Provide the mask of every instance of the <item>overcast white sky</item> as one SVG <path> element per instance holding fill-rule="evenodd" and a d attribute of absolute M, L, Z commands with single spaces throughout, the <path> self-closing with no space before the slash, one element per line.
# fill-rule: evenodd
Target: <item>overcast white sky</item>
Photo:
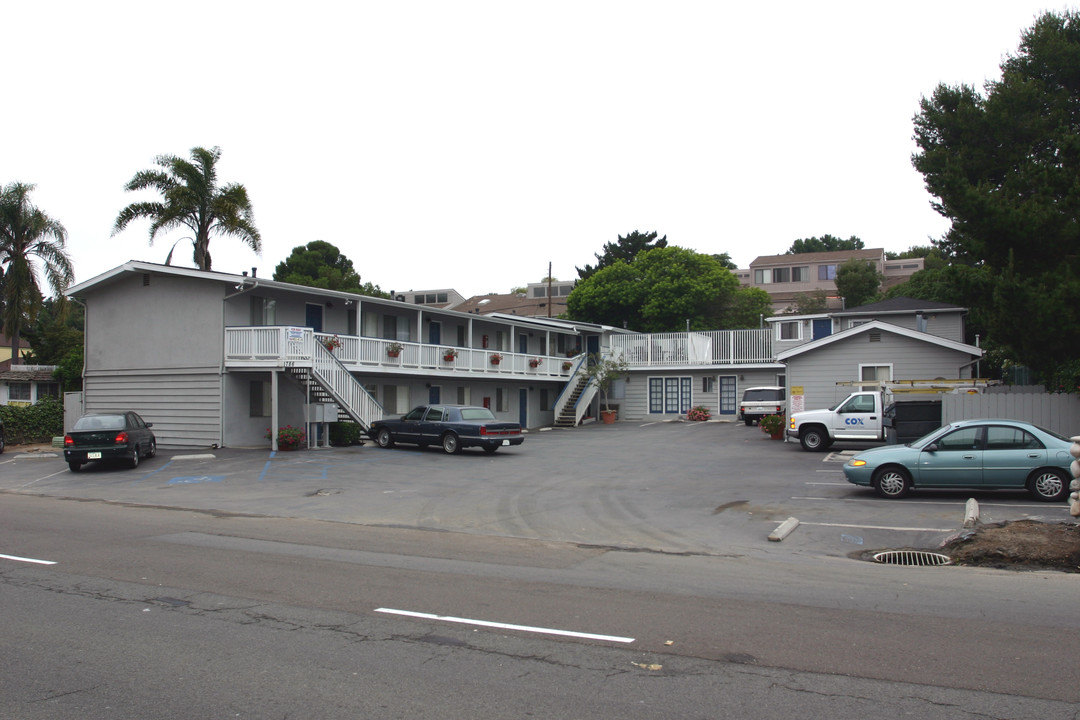
<path fill-rule="evenodd" d="M 148 245 L 145 221 L 110 237 L 118 210 L 145 195 L 124 192 L 122 185 L 161 154 L 187 155 L 192 146 L 222 147 L 219 180 L 246 184 L 264 244 L 261 257 L 232 238 L 212 239 L 213 270 L 239 272 L 255 266 L 267 278 L 295 246 L 319 239 L 333 243 L 352 259 L 362 278 L 389 292 L 452 287 L 467 297 L 537 282 L 548 273 L 569 280 L 609 242 L 634 230 L 660 232 L 672 244 L 709 254 L 727 252 L 743 268 L 759 255 L 783 253 L 797 237 L 858 235 L 868 246 L 900 251 L 942 235 L 948 224 L 931 210 L 922 179 L 911 166 L 913 115 L 939 82 L 983 86 L 1041 11 L 1067 7 L 1025 0 L 915 0 L 904 3 L 822 2 L 517 2 L 432 1 L 400 2 L 67 2 L 0 0 L 4 29 L 0 60 L 8 81 L 0 114 L 0 183 L 35 182 L 34 204 L 65 225 L 79 282 L 131 259 L 162 262 L 180 231 Z M 181 242 L 173 263 L 192 266 L 190 242 Z"/>

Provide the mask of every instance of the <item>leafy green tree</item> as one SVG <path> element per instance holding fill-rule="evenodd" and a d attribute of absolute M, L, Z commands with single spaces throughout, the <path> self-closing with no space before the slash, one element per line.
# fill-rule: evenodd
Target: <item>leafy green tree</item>
<path fill-rule="evenodd" d="M 159 192 L 162 200 L 132 203 L 119 212 L 111 234 L 122 232 L 133 220 L 145 218 L 151 220 L 149 238 L 151 246 L 158 232 L 186 229 L 193 233 L 194 261 L 199 270 L 210 270 L 212 263 L 208 249 L 211 237 L 218 234 L 239 239 L 257 253 L 261 252 L 261 236 L 254 223 L 253 209 L 245 186 L 234 182 L 218 187 L 217 163 L 221 155 L 220 147 L 191 149 L 191 161 L 172 155 L 159 155 L 154 162 L 162 169 L 140 171 L 124 186 L 127 191 L 150 189 Z"/>
<path fill-rule="evenodd" d="M 42 294 L 38 277 L 39 269 L 56 295 L 62 298 L 74 278 L 74 270 L 66 251 L 66 230 L 60 223 L 30 203 L 29 196 L 35 185 L 15 182 L 3 187 L 0 193 L 0 296 L 2 300 L 2 325 L 11 339 L 12 363 L 19 363 L 18 349 L 23 328 L 33 323 L 42 304 Z"/>
<path fill-rule="evenodd" d="M 598 271 L 617 263 L 630 263 L 642 251 L 654 248 L 662 248 L 667 247 L 667 237 L 657 238 L 658 232 L 643 233 L 635 231 L 625 236 L 618 236 L 617 243 L 605 243 L 603 254 L 594 254 L 597 260 L 597 266 L 586 265 L 584 269 L 576 268 L 580 280 L 588 278 Z"/>
<path fill-rule="evenodd" d="M 718 322 L 713 329 L 744 329 L 760 327 L 762 320 L 773 316 L 772 299 L 766 291 L 758 287 L 740 287 L 735 290 L 728 305 L 720 310 Z"/>
<path fill-rule="evenodd" d="M 852 236 L 846 240 L 827 234 L 822 236 L 795 240 L 785 254 L 797 254 L 815 252 L 826 252 L 864 249 L 864 242 L 856 236 Z"/>
<path fill-rule="evenodd" d="M 722 265 L 730 270 L 737 270 L 738 266 L 731 260 L 730 254 L 725 252 L 726 253 L 714 254 L 710 255 Z"/>
<path fill-rule="evenodd" d="M 991 292 L 966 298 L 964 304 L 983 313 L 990 338 L 1016 360 L 1048 378 L 1073 360 L 1080 331 L 1080 218 L 1080 13 L 1044 13 L 1022 34 L 1018 52 L 1001 62 L 1002 78 L 985 83 L 984 94 L 969 85 L 939 85 L 930 98 L 923 98 L 914 124 L 917 150 L 912 159 L 934 198 L 932 206 L 951 221 L 951 228 L 937 244 L 950 263 L 983 268 L 991 280 Z"/>
<path fill-rule="evenodd" d="M 657 247 L 642 252 L 630 263 L 617 262 L 601 269 L 588 278 L 581 280 L 567 299 L 567 316 L 573 319 L 632 328 L 647 332 L 683 331 L 689 325 L 692 330 L 716 329 L 722 321 L 723 313 L 728 310 L 738 287 L 736 276 L 710 256 L 677 247 Z"/>
<path fill-rule="evenodd" d="M 853 258 L 840 265 L 836 270 L 835 282 L 838 293 L 844 300 L 845 307 L 852 308 L 872 302 L 878 297 L 883 277 L 873 262 Z"/>
<path fill-rule="evenodd" d="M 361 276 L 355 271 L 352 261 L 339 251 L 337 247 L 327 241 L 318 240 L 309 242 L 306 246 L 294 247 L 289 257 L 284 261 L 278 264 L 273 275 L 274 280 L 312 287 L 377 297 L 391 297 L 377 286 L 369 282 L 361 283 Z"/>
<path fill-rule="evenodd" d="M 828 308 L 828 296 L 825 290 L 820 289 L 796 294 L 790 313 L 802 315 L 824 313 Z"/>

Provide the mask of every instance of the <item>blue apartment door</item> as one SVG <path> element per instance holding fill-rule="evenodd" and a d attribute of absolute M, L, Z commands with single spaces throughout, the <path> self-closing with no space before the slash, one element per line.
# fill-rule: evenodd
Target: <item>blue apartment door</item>
<path fill-rule="evenodd" d="M 720 415 L 732 415 L 736 414 L 738 408 L 736 388 L 737 376 L 719 376 L 719 402 L 718 406 Z"/>
<path fill-rule="evenodd" d="M 812 320 L 812 339 L 816 340 L 827 336 L 831 335 L 832 323 L 831 319 L 826 318 Z"/>
<path fill-rule="evenodd" d="M 429 344 L 436 345 L 441 344 L 441 323 L 432 321 L 429 326 Z"/>
<path fill-rule="evenodd" d="M 323 329 L 323 309 L 321 305 L 306 303 L 305 318 L 305 325 L 312 328 L 314 332 L 321 333 Z"/>
<path fill-rule="evenodd" d="M 429 393 L 428 404 L 433 405 L 441 403 L 441 386 L 431 386 L 429 389 Z"/>
<path fill-rule="evenodd" d="M 527 388 L 521 388 L 519 391 L 519 423 L 523 429 L 527 427 L 528 393 Z"/>

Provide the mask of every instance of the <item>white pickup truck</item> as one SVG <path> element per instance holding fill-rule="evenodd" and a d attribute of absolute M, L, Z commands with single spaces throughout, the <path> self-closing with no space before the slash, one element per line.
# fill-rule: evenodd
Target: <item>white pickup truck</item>
<path fill-rule="evenodd" d="M 835 440 L 884 442 L 885 438 L 883 395 L 879 392 L 864 391 L 853 393 L 832 408 L 799 412 L 791 415 L 787 432 L 788 437 L 798 439 L 804 450 L 813 451 L 826 450 Z"/>

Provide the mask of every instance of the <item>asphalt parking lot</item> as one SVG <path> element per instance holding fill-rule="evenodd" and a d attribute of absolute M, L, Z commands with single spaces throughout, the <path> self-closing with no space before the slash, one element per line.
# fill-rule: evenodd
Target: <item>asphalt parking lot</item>
<path fill-rule="evenodd" d="M 261 515 L 501 536 L 670 553 L 736 556 L 811 554 L 844 557 L 871 549 L 934 546 L 961 529 L 967 498 L 979 500 L 983 523 L 1025 518 L 1066 520 L 1068 505 L 1038 503 L 1022 492 L 935 491 L 918 493 L 902 501 L 888 501 L 846 482 L 840 466 L 859 446 L 835 446 L 831 453 L 806 453 L 796 444 L 771 440 L 755 427 L 723 422 L 663 422 L 602 425 L 529 433 L 524 444 L 489 455 L 473 449 L 451 457 L 436 449 L 404 446 L 383 450 L 374 445 L 274 453 L 253 449 L 162 450 L 135 469 L 90 464 L 77 474 L 69 471 L 60 451 L 27 454 L 12 446 L 0 458 L 0 491 L 227 514 Z M 789 516 L 801 523 L 782 543 L 768 542 L 768 535 Z"/>

